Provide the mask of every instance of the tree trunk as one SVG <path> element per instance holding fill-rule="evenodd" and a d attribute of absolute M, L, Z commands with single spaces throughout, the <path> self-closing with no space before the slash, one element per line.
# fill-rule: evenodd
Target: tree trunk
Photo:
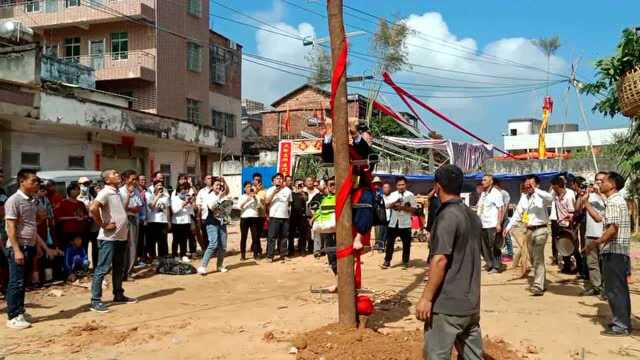
<path fill-rule="evenodd" d="M 333 126 L 334 163 L 337 188 L 339 189 L 346 179 L 349 171 L 350 162 L 349 153 L 348 122 L 347 95 L 346 73 L 340 80 L 335 96 Z M 356 328 L 355 288 L 354 275 L 354 260 L 353 255 L 338 259 L 338 278 L 339 324 Z M 343 0 L 327 0 L 327 8 L 331 46 L 331 52 L 333 68 L 335 69 L 340 53 L 345 41 L 345 34 L 343 20 Z M 352 244 L 352 208 L 350 199 L 348 199 L 342 212 L 340 219 L 336 219 L 337 231 L 337 249 L 342 249 Z"/>

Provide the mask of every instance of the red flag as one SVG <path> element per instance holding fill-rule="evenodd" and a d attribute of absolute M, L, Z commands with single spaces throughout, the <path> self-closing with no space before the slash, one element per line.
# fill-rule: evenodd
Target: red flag
<path fill-rule="evenodd" d="M 289 133 L 290 129 L 290 114 L 289 107 L 287 107 L 287 110 L 284 121 L 284 128 L 287 133 Z"/>

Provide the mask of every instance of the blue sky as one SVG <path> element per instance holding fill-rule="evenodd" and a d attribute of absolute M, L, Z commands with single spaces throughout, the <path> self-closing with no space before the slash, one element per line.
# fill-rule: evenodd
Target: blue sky
<path fill-rule="evenodd" d="M 543 71 L 521 66 L 528 65 L 541 69 L 546 68 L 545 56 L 530 44 L 530 39 L 555 35 L 560 35 L 562 46 L 551 61 L 552 72 L 569 75 L 572 62 L 578 61 L 578 78 L 587 81 L 592 80 L 594 59 L 613 54 L 622 29 L 639 24 L 640 1 L 620 0 L 611 3 L 593 0 L 573 1 L 517 1 L 495 0 L 473 1 L 415 1 L 344 0 L 345 4 L 380 17 L 403 19 L 417 32 L 409 39 L 409 60 L 414 65 L 410 70 L 394 74 L 395 80 L 421 85 L 409 90 L 425 95 L 427 101 L 469 129 L 497 145 L 502 146 L 501 134 L 505 132 L 507 119 L 515 117 L 540 117 L 545 88 L 532 89 L 547 77 Z M 210 2 L 212 28 L 242 44 L 245 52 L 305 66 L 305 57 L 310 50 L 299 41 L 217 18 L 214 15 L 227 17 L 265 29 L 274 29 L 221 6 L 222 4 L 264 21 L 286 33 L 301 36 L 311 35 L 320 38 L 328 35 L 326 19 L 295 7 L 291 3 L 325 14 L 324 0 L 217 0 Z M 244 61 L 243 66 L 243 96 L 269 103 L 304 82 L 302 78 Z M 568 122 L 581 122 L 575 92 L 566 97 L 566 84 L 553 85 L 549 92 L 556 104 L 550 123 L 563 123 L 566 110 Z M 590 125 L 594 128 L 625 126 L 628 122 L 623 117 L 610 119 L 590 111 L 595 99 L 582 97 Z M 453 139 L 471 141 L 468 137 L 425 112 L 422 117 L 436 130 Z M 347 31 L 355 31 L 354 26 L 375 31 L 374 20 L 361 13 L 345 16 Z M 371 74 L 374 70 L 372 63 L 351 57 L 349 74 Z M 368 54 L 370 35 L 363 35 L 351 39 L 351 51 Z M 384 99 L 399 111 L 407 110 L 394 95 L 384 95 Z M 479 74 L 471 75 L 433 70 L 434 67 Z M 446 90 L 422 87 L 422 85 L 457 86 Z M 498 97 L 475 97 L 508 93 L 514 91 L 524 93 Z M 355 83 L 354 86 L 369 87 L 371 83 Z M 467 89 L 480 86 L 484 89 Z M 387 86 L 382 91 L 391 91 Z"/>

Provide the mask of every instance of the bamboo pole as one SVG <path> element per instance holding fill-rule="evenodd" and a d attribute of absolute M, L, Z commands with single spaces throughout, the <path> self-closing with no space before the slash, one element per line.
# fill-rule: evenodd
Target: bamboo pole
<path fill-rule="evenodd" d="M 335 95 L 333 129 L 334 165 L 337 185 L 339 190 L 341 185 L 345 181 L 349 171 L 350 162 L 349 154 L 347 92 L 346 75 L 341 78 Z M 354 275 L 354 257 L 350 255 L 338 260 L 338 292 L 339 324 L 356 328 L 355 288 Z M 344 45 L 345 37 L 343 18 L 343 0 L 327 0 L 328 23 L 330 35 L 331 51 L 333 68 L 335 69 L 341 50 Z M 352 204 L 348 198 L 342 212 L 340 219 L 336 219 L 337 231 L 337 249 L 342 249 L 352 244 L 352 231 L 351 227 L 352 217 Z"/>

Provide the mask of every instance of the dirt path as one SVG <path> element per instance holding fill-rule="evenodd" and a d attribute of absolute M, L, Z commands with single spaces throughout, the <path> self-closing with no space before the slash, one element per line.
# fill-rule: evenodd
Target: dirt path
<path fill-rule="evenodd" d="M 49 290 L 27 294 L 28 310 L 37 321 L 33 328 L 16 333 L 0 326 L 0 359 L 48 359 L 292 359 L 289 341 L 295 334 L 324 326 L 337 320 L 336 296 L 311 294 L 308 288 L 332 284 L 333 278 L 324 258 L 318 261 L 312 257 L 296 258 L 284 264 L 248 261 L 240 264 L 238 254 L 227 258 L 229 273 L 201 276 L 155 276 L 125 284 L 126 294 L 140 298 L 139 304 L 114 306 L 109 314 L 97 314 L 87 311 L 88 289 L 66 286 L 62 297 L 46 296 Z M 526 280 L 510 281 L 512 272 L 489 276 L 483 273 L 482 298 L 482 333 L 507 342 L 531 359 L 627 359 L 640 356 L 640 338 L 606 338 L 599 335 L 609 316 L 608 306 L 595 298 L 578 297 L 581 287 L 567 276 L 550 269 L 548 292 L 541 298 L 530 297 L 526 291 Z M 397 267 L 382 271 L 378 266 L 382 260 L 382 254 L 368 254 L 364 256 L 364 286 L 378 298 L 388 298 L 378 309 L 370 323 L 375 327 L 383 327 L 382 332 L 419 329 L 423 325 L 415 320 L 413 306 L 423 287 L 424 262 L 417 258 L 426 256 L 426 244 L 413 243 L 412 266 L 408 271 Z M 633 285 L 632 309 L 638 309 L 640 289 Z M 237 234 L 232 231 L 230 249 L 238 248 Z M 394 260 L 399 261 L 399 252 Z"/>

